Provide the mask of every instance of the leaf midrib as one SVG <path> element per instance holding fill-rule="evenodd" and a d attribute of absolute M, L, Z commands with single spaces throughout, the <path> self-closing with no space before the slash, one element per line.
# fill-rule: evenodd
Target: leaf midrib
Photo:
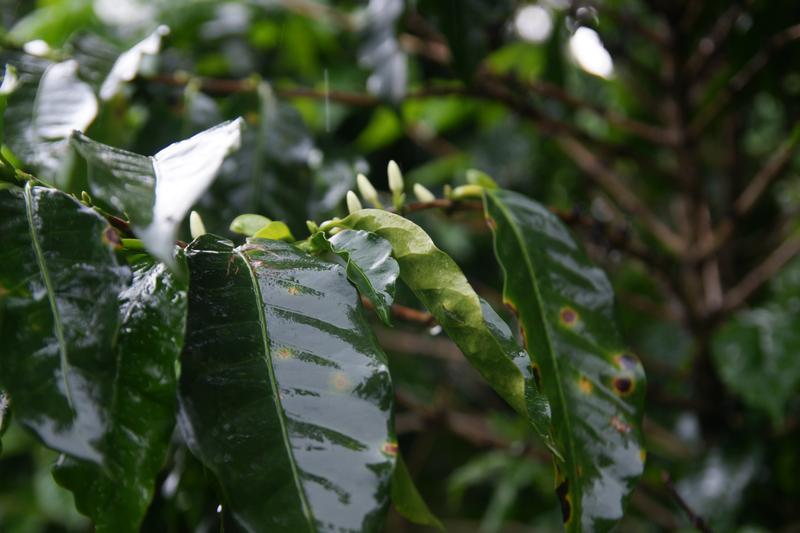
<path fill-rule="evenodd" d="M 550 358 L 555 369 L 554 376 L 558 392 L 560 410 L 566 424 L 566 433 L 568 441 L 568 447 L 572 463 L 571 467 L 573 479 L 577 479 L 577 466 L 575 462 L 576 457 L 574 436 L 571 430 L 571 418 L 568 411 L 561 378 L 559 371 L 560 366 L 554 354 L 551 327 L 549 322 L 546 318 L 544 303 L 541 294 L 537 277 L 533 268 L 527 249 L 524 245 L 524 241 L 514 220 L 503 203 L 491 196 L 495 206 L 507 220 L 513 234 L 518 243 L 523 256 L 527 272 L 533 286 L 537 304 L 539 306 Z M 574 491 L 579 491 L 579 487 L 573 487 Z"/>
<path fill-rule="evenodd" d="M 71 388 L 68 377 L 70 369 L 62 319 L 56 302 L 53 285 L 35 227 L 33 216 L 33 210 L 32 185 L 30 181 L 26 185 L 24 191 L 26 213 L 32 246 L 48 298 L 53 318 L 55 331 L 59 346 L 59 355 L 62 378 L 64 382 L 66 395 L 69 407 L 74 411 L 74 405 Z"/>
<path fill-rule="evenodd" d="M 268 333 L 266 327 L 266 317 L 264 311 L 264 302 L 256 274 L 247 258 L 238 248 L 234 253 L 243 261 L 248 271 L 256 300 L 256 305 L 258 312 L 260 331 L 263 344 L 263 352 L 273 393 L 273 399 L 276 405 L 282 440 L 288 456 L 294 483 L 297 490 L 303 513 L 305 517 L 310 531 L 313 532 L 313 516 L 302 485 L 289 439 L 284 412 L 279 392 L 279 385 L 276 378 L 270 354 Z"/>

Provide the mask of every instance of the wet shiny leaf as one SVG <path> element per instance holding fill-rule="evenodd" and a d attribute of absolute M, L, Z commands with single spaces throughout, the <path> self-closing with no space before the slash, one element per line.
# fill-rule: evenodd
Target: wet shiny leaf
<path fill-rule="evenodd" d="M 235 250 L 230 242 L 206 234 L 187 247 L 190 275 L 189 312 L 186 345 L 182 355 L 179 402 L 181 431 L 194 454 L 217 476 L 226 499 L 223 505 L 238 525 L 248 531 L 379 531 L 382 527 L 397 448 L 391 421 L 393 394 L 385 358 L 361 312 L 358 296 L 341 266 L 323 261 L 280 241 L 253 239 Z"/>
<path fill-rule="evenodd" d="M 418 491 L 402 457 L 398 455 L 396 467 L 392 479 L 391 492 L 392 504 L 398 513 L 415 524 L 426 525 L 444 531 L 445 529 L 441 522 L 431 511 Z"/>
<path fill-rule="evenodd" d="M 495 238 L 495 252 L 505 273 L 504 300 L 517 314 L 526 345 L 541 376 L 541 386 L 550 401 L 556 440 L 564 460 L 557 462 L 557 493 L 561 501 L 564 520 L 569 531 L 606 531 L 622 516 L 625 503 L 643 469 L 644 456 L 641 427 L 645 383 L 644 372 L 637 358 L 625 350 L 615 324 L 612 289 L 604 273 L 589 262 L 585 254 L 561 222 L 543 206 L 517 193 L 491 189 L 485 193 L 486 216 Z"/>
<path fill-rule="evenodd" d="M 239 147 L 243 120 L 238 119 L 221 124 L 180 142 L 169 145 L 150 158 L 99 143 L 78 132 L 72 136 L 72 144 L 88 162 L 90 187 L 93 195 L 107 202 L 131 218 L 133 230 L 153 255 L 173 266 L 174 243 L 179 224 L 191 207 L 213 181 L 225 157 Z"/>
<path fill-rule="evenodd" d="M 0 325 L 0 384 L 13 398 L 15 419 L 34 432 L 47 446 L 80 459 L 100 465 L 106 460 L 102 442 L 110 423 L 106 407 L 111 403 L 116 363 L 110 352 L 118 329 L 118 295 L 128 281 L 129 269 L 118 264 L 108 237 L 110 229 L 103 218 L 65 194 L 52 189 L 33 187 L 29 183 L 24 190 L 0 190 L 0 291 L 2 295 L 3 319 Z"/>
<path fill-rule="evenodd" d="M 24 162 L 26 170 L 34 172 L 42 179 L 63 185 L 61 174 L 69 161 L 69 137 L 75 129 L 83 131 L 91 124 L 98 112 L 98 103 L 91 86 L 78 77 L 78 62 L 71 60 L 49 64 L 42 60 L 20 55 L 11 63 L 21 71 L 22 88 L 9 99 L 9 108 L 6 112 L 7 142 L 16 156 Z"/>
<path fill-rule="evenodd" d="M 236 217 L 231 223 L 229 227 L 230 230 L 236 233 L 248 236 L 252 236 L 262 228 L 272 222 L 269 218 L 256 214 L 243 214 Z"/>
<path fill-rule="evenodd" d="M 348 278 L 373 305 L 378 315 L 385 324 L 390 325 L 390 307 L 394 300 L 395 283 L 399 274 L 399 267 L 396 260 L 392 257 L 392 247 L 390 243 L 374 233 L 363 231 L 344 230 L 328 238 L 323 232 L 316 233 L 312 239 L 312 245 L 322 251 L 334 253 L 345 261 Z"/>
<path fill-rule="evenodd" d="M 796 364 L 796 358 L 800 348 L 800 317 L 797 312 L 800 307 L 800 261 L 794 260 L 770 284 L 771 295 L 765 303 L 757 307 L 739 312 L 726 323 L 714 336 L 712 342 L 713 357 L 719 375 L 728 388 L 739 396 L 749 406 L 767 413 L 775 427 L 781 427 L 787 414 L 786 405 L 789 400 L 800 388 L 800 365 Z"/>
<path fill-rule="evenodd" d="M 134 256 L 132 281 L 119 296 L 119 312 L 120 328 L 112 359 L 116 365 L 110 397 L 106 405 L 108 426 L 99 444 L 104 453 L 103 466 L 63 456 L 55 468 L 54 475 L 59 484 L 74 492 L 77 509 L 91 518 L 98 532 L 136 532 L 153 495 L 156 478 L 163 465 L 175 422 L 177 380 L 174 372 L 183 341 L 186 312 L 186 286 L 166 266 L 146 255 Z"/>
<path fill-rule="evenodd" d="M 537 432 L 549 444 L 549 407 L 543 395 L 538 392 L 528 355 L 514 340 L 509 328 L 486 302 L 482 302 L 452 258 L 436 247 L 424 230 L 412 222 L 398 215 L 381 210 L 364 209 L 349 216 L 340 223 L 346 227 L 373 232 L 387 240 L 392 246 L 394 255 L 400 267 L 400 277 L 427 308 L 472 364 L 495 390 L 519 413 L 529 418 Z"/>

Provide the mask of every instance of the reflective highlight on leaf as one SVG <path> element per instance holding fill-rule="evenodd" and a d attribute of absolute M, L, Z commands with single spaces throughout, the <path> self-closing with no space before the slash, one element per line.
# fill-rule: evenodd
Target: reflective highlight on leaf
<path fill-rule="evenodd" d="M 613 293 L 605 274 L 591 263 L 560 221 L 544 207 L 518 193 L 488 189 L 485 193 L 486 216 L 494 235 L 495 251 L 505 273 L 504 296 L 515 307 L 531 353 L 541 370 L 542 387 L 552 406 L 556 440 L 565 460 L 557 462 L 557 491 L 568 531 L 607 531 L 622 517 L 625 503 L 643 469 L 643 445 L 641 429 L 645 382 L 642 368 L 632 355 L 624 351 L 614 320 Z"/>
<path fill-rule="evenodd" d="M 136 532 L 152 498 L 156 478 L 162 467 L 175 423 L 176 387 L 175 366 L 183 341 L 186 312 L 186 287 L 165 266 L 144 254 L 135 257 L 133 276 L 129 286 L 119 295 L 119 336 L 111 360 L 117 364 L 107 403 L 108 427 L 99 445 L 105 456 L 103 466 L 63 456 L 54 469 L 54 477 L 60 484 L 74 493 L 77 508 L 91 518 L 98 532 Z"/>
<path fill-rule="evenodd" d="M 383 524 L 395 456 L 385 453 L 386 442 L 395 442 L 391 420 L 393 394 L 385 358 L 360 311 L 360 303 L 341 266 L 323 261 L 280 241 L 254 239 L 234 251 L 231 243 L 207 234 L 187 247 L 190 273 L 189 316 L 180 383 L 180 426 L 191 449 L 218 478 L 226 501 L 224 505 L 238 525 L 248 531 L 379 531 Z"/>
<path fill-rule="evenodd" d="M 128 269 L 118 265 L 111 246 L 102 239 L 108 224 L 96 213 L 65 194 L 51 189 L 32 187 L 29 182 L 24 191 L 0 190 L 0 285 L 6 293 L 2 300 L 4 318 L 0 324 L 0 385 L 13 397 L 15 418 L 38 435 L 45 444 L 54 449 L 96 464 L 105 462 L 102 441 L 109 427 L 108 415 L 103 406 L 110 400 L 115 372 L 115 360 L 109 356 L 118 327 L 118 295 L 127 282 Z"/>
<path fill-rule="evenodd" d="M 134 232 L 141 238 L 150 252 L 170 265 L 175 265 L 172 258 L 178 226 L 191 207 L 212 182 L 225 157 L 239 147 L 243 120 L 237 119 L 211 128 L 183 141 L 169 145 L 151 158 L 99 143 L 78 132 L 74 133 L 71 140 L 73 146 L 87 161 L 89 168 L 89 181 L 92 195 L 105 201 L 130 216 Z"/>
<path fill-rule="evenodd" d="M 543 395 L 538 392 L 527 353 L 517 345 L 508 327 L 486 303 L 480 300 L 453 259 L 436 247 L 430 238 L 419 226 L 400 216 L 382 210 L 366 209 L 349 216 L 341 222 L 342 226 L 373 232 L 384 238 L 392 245 L 395 257 L 400 267 L 400 276 L 432 314 L 473 365 L 496 391 L 519 413 L 529 418 L 539 434 L 550 444 L 549 429 L 549 407 Z"/>
<path fill-rule="evenodd" d="M 394 300 L 395 284 L 400 271 L 397 261 L 391 257 L 392 248 L 390 243 L 375 233 L 363 231 L 344 230 L 330 237 L 321 232 L 315 234 L 312 239 L 312 244 L 316 249 L 333 253 L 339 256 L 345 261 L 348 278 L 372 304 L 381 320 L 388 325 L 390 324 L 390 307 Z"/>

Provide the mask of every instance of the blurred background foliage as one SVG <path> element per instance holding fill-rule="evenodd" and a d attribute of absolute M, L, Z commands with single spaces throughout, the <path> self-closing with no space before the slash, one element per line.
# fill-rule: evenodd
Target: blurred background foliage
<path fill-rule="evenodd" d="M 318 0 L 203 1 L 199 0 L 0 0 L 4 61 L 25 62 L 34 80 L 41 57 L 78 59 L 81 78 L 97 88 L 118 55 L 164 24 L 169 28 L 158 54 L 145 55 L 136 78 L 103 103 L 87 134 L 106 143 L 146 155 L 230 117 L 243 116 L 248 124 L 242 148 L 228 160 L 213 187 L 197 206 L 209 231 L 233 238 L 227 226 L 236 215 L 248 211 L 287 221 L 296 236 L 306 236 L 305 222 L 344 214 L 343 197 L 361 171 L 386 190 L 386 163 L 396 159 L 410 183 L 422 183 L 440 196 L 445 186 L 464 183 L 466 169 L 478 168 L 492 175 L 501 186 L 519 190 L 558 210 L 613 279 L 618 295 L 618 314 L 629 343 L 642 358 L 649 380 L 645 422 L 649 465 L 619 531 L 691 530 L 693 513 L 717 531 L 800 531 L 800 264 L 799 260 L 800 160 L 795 153 L 800 87 L 800 3 L 762 0 L 513 1 L 509 0 L 384 0 L 329 2 Z M 451 531 L 556 531 L 561 528 L 551 466 L 543 447 L 464 362 L 454 345 L 437 331 L 407 323 L 390 330 L 374 325 L 390 356 L 399 407 L 396 417 L 402 451 L 424 498 Z M 56 458 L 11 422 L 0 457 L 0 532 L 88 531 L 88 522 L 74 512 L 70 495 L 52 482 L 49 470 Z M 143 529 L 147 531 L 218 531 L 216 486 L 176 439 Z M 491 240 L 479 214 L 425 212 L 413 216 L 462 266 L 480 294 L 501 309 L 500 273 L 487 252 Z M 84 164 L 70 155 L 54 181 L 77 194 L 87 186 Z M 386 528 L 396 532 L 419 530 L 392 513 Z M 415 305 L 411 295 L 401 291 L 399 302 Z"/>

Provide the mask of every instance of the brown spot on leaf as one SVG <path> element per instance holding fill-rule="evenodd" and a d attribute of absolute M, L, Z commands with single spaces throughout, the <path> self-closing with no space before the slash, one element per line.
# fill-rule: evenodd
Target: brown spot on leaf
<path fill-rule="evenodd" d="M 629 433 L 631 430 L 631 426 L 616 416 L 612 416 L 610 421 L 613 428 L 619 432 L 625 434 Z"/>
<path fill-rule="evenodd" d="M 556 494 L 561 505 L 562 513 L 562 519 L 565 524 L 570 520 L 572 513 L 571 499 L 569 493 L 569 487 L 568 480 L 565 480 L 558 485 L 556 489 Z"/>
<path fill-rule="evenodd" d="M 287 293 L 294 296 L 300 294 L 301 291 L 300 290 L 297 286 L 293 285 L 289 287 L 288 286 Z"/>
<path fill-rule="evenodd" d="M 537 388 L 541 388 L 541 374 L 539 366 L 535 363 L 532 363 L 531 366 L 534 378 L 535 384 L 536 382 Z"/>
<path fill-rule="evenodd" d="M 635 382 L 632 376 L 628 375 L 622 375 L 614 378 L 613 383 L 613 388 L 615 392 L 620 396 L 625 396 L 629 395 L 634 391 L 635 387 Z"/>
<path fill-rule="evenodd" d="M 382 452 L 386 455 L 393 457 L 397 456 L 399 449 L 398 443 L 393 441 L 388 441 L 383 444 L 382 448 Z"/>
<path fill-rule="evenodd" d="M 577 311 L 567 305 L 560 310 L 559 315 L 559 319 L 561 324 L 566 327 L 570 328 L 574 326 L 577 322 L 579 318 Z"/>
<path fill-rule="evenodd" d="M 120 237 L 117 231 L 111 226 L 107 226 L 103 231 L 101 238 L 104 243 L 112 247 L 117 250 L 122 249 L 122 242 Z"/>

